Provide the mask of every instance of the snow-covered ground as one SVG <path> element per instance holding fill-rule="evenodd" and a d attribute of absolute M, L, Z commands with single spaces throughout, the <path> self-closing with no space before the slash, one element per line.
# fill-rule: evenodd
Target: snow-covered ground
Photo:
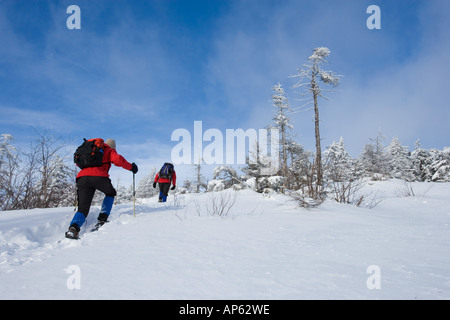
<path fill-rule="evenodd" d="M 412 183 L 415 196 L 407 196 L 405 184 L 400 181 L 392 180 L 383 182 L 370 182 L 363 191 L 384 200 L 372 209 L 341 204 L 328 200 L 319 208 L 307 210 L 299 207 L 287 196 L 276 194 L 266 197 L 249 190 L 169 196 L 168 204 L 157 204 L 156 198 L 137 201 L 135 218 L 132 204 L 115 206 L 108 224 L 95 233 L 84 233 L 94 224 L 99 208 L 93 207 L 78 241 L 62 239 L 73 214 L 73 208 L 42 209 L 0 212 L 0 299 L 270 299 L 450 299 L 450 183 Z M 235 201 L 226 217 L 210 216 L 212 205 L 222 200 Z"/>

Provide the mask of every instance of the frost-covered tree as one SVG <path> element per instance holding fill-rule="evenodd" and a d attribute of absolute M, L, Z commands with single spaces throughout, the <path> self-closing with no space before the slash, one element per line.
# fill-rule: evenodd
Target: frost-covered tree
<path fill-rule="evenodd" d="M 424 149 L 418 146 L 411 154 L 410 158 L 413 164 L 413 171 L 416 178 L 420 181 L 432 181 L 439 182 L 450 181 L 450 149 L 448 146 L 442 150 L 432 149 Z"/>
<path fill-rule="evenodd" d="M 278 128 L 281 135 L 281 149 L 280 151 L 281 167 L 282 176 L 287 177 L 288 171 L 288 165 L 287 142 L 287 130 L 293 128 L 290 118 L 287 116 L 293 111 L 289 106 L 287 98 L 285 92 L 280 83 L 272 87 L 273 92 L 272 99 L 275 110 L 273 115 L 273 119 L 276 128 Z"/>
<path fill-rule="evenodd" d="M 12 136 L 3 134 L 0 139 L 0 210 L 29 209 L 39 207 L 43 208 L 74 205 L 75 201 L 75 180 L 76 170 L 68 159 L 67 154 L 64 154 L 63 148 L 65 144 L 62 138 L 53 135 L 46 131 L 42 132 L 37 132 L 30 145 L 30 150 L 23 152 L 10 145 L 13 140 Z"/>
<path fill-rule="evenodd" d="M 359 170 L 362 171 L 362 175 L 370 176 L 374 179 L 380 179 L 388 176 L 387 159 L 383 142 L 385 138 L 381 132 L 379 131 L 376 137 L 369 140 L 373 143 L 364 145 L 363 151 L 358 160 L 358 164 L 357 165 Z"/>
<path fill-rule="evenodd" d="M 433 156 L 432 151 L 424 149 L 420 146 L 417 146 L 415 150 L 411 153 L 411 157 L 413 172 L 414 175 L 418 181 L 430 181 L 433 174 L 430 171 L 430 166 L 433 161 Z"/>
<path fill-rule="evenodd" d="M 150 198 L 155 195 L 157 194 L 157 189 L 153 188 L 153 185 L 154 179 L 156 175 L 156 170 L 154 167 L 149 173 L 140 180 L 136 188 L 136 197 L 139 198 Z"/>
<path fill-rule="evenodd" d="M 326 71 L 321 68 L 327 62 L 326 58 L 330 55 L 330 50 L 325 47 L 318 47 L 313 50 L 313 54 L 308 58 L 309 63 L 303 65 L 303 68 L 297 70 L 297 74 L 293 76 L 299 78 L 298 82 L 293 86 L 297 88 L 302 88 L 307 92 L 301 96 L 312 96 L 312 100 L 315 116 L 315 141 L 316 145 L 315 168 L 317 179 L 316 187 L 321 188 L 323 184 L 323 172 L 322 165 L 321 144 L 319 122 L 320 124 L 318 100 L 319 97 L 326 98 L 322 93 L 325 91 L 330 91 L 321 88 L 320 83 L 321 83 L 335 87 L 339 85 L 340 80 L 340 76 L 331 71 Z"/>
<path fill-rule="evenodd" d="M 408 148 L 401 145 L 397 137 L 394 137 L 389 145 L 386 149 L 387 163 L 390 176 L 396 178 L 403 179 L 409 181 L 414 180 L 413 171 L 413 163 L 410 158 Z"/>
<path fill-rule="evenodd" d="M 62 138 L 50 133 L 46 131 L 36 132 L 36 137 L 32 140 L 31 151 L 27 154 L 28 162 L 33 163 L 35 169 L 33 175 L 35 180 L 32 194 L 27 196 L 33 201 L 29 204 L 32 207 L 46 208 L 59 206 L 63 202 L 64 198 L 69 195 L 65 192 L 71 192 L 70 198 L 73 199 L 73 186 L 74 180 L 68 181 L 73 176 L 73 172 L 60 155 L 65 144 Z M 65 189 L 71 189 L 68 191 Z"/>
<path fill-rule="evenodd" d="M 213 180 L 208 181 L 207 188 L 207 192 L 214 192 L 221 191 L 225 189 L 225 186 L 222 180 L 217 179 L 213 179 Z"/>
<path fill-rule="evenodd" d="M 2 134 L 0 137 L 0 210 L 5 210 L 16 209 L 19 194 L 20 184 L 18 180 L 19 164 L 19 155 L 17 149 L 12 144 L 14 138 L 8 134 Z"/>
<path fill-rule="evenodd" d="M 218 180 L 222 182 L 224 189 L 227 189 L 231 187 L 236 184 L 241 184 L 243 183 L 238 176 L 236 170 L 233 168 L 229 166 L 219 166 L 214 169 L 213 174 L 213 178 L 214 180 Z"/>
<path fill-rule="evenodd" d="M 269 176 L 265 173 L 271 172 L 270 168 L 272 164 L 271 159 L 267 156 L 261 154 L 260 149 L 259 143 L 257 140 L 254 145 L 253 150 L 249 152 L 249 156 L 246 160 L 246 166 L 242 170 L 246 175 L 247 179 L 251 178 L 255 178 L 254 190 L 258 192 L 263 192 L 264 187 L 265 187 L 262 183 L 262 178 Z"/>
<path fill-rule="evenodd" d="M 203 160 L 201 158 L 197 164 L 194 164 L 195 176 L 194 186 L 195 188 L 195 192 L 198 193 L 202 190 L 207 190 L 207 182 L 201 171 L 201 164 Z"/>
<path fill-rule="evenodd" d="M 75 170 L 69 167 L 64 159 L 58 155 L 55 155 L 50 162 L 50 171 L 47 183 L 48 192 L 46 192 L 47 198 L 41 198 L 41 204 L 48 208 L 50 207 L 73 206 L 76 202 L 76 197 Z"/>
<path fill-rule="evenodd" d="M 433 174 L 431 178 L 431 181 L 440 182 L 446 182 L 450 181 L 450 147 L 447 147 L 438 153 L 438 157 L 432 162 L 430 166 L 430 171 L 434 173 Z"/>
<path fill-rule="evenodd" d="M 303 147 L 300 144 L 293 140 L 289 140 L 287 144 L 288 144 L 287 149 L 290 165 L 288 168 L 288 174 L 286 178 L 287 182 L 285 183 L 289 189 L 293 189 L 297 190 L 307 185 L 311 180 L 311 164 L 310 160 L 311 154 L 309 151 L 305 151 Z"/>
<path fill-rule="evenodd" d="M 341 136 L 339 142 L 333 142 L 327 149 L 324 153 L 324 162 L 325 180 L 336 182 L 348 181 L 354 179 L 354 161 L 345 149 L 344 140 Z"/>

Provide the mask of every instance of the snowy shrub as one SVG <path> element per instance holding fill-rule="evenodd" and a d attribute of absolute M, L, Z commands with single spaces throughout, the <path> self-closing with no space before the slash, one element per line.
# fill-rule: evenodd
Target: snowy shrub
<path fill-rule="evenodd" d="M 302 190 L 298 190 L 296 191 L 292 191 L 287 194 L 296 202 L 299 207 L 307 208 L 307 209 L 311 208 L 315 208 L 321 205 L 325 199 L 325 197 L 317 197 L 317 199 L 310 197 L 304 192 Z"/>
<path fill-rule="evenodd" d="M 238 184 L 242 184 L 242 182 L 238 177 L 236 170 L 231 167 L 227 166 L 219 166 L 214 169 L 213 174 L 213 179 L 221 181 L 223 185 L 223 189 L 227 189 L 232 187 L 233 185 Z M 208 186 L 208 190 L 209 192 L 209 188 Z"/>
<path fill-rule="evenodd" d="M 212 180 L 208 182 L 207 189 L 208 192 L 221 191 L 225 189 L 225 186 L 222 180 Z"/>
<path fill-rule="evenodd" d="M 234 205 L 236 201 L 238 193 L 235 191 L 227 190 L 223 190 L 225 191 L 213 192 L 208 193 L 207 201 L 201 203 L 194 199 L 193 201 L 195 206 L 196 211 L 198 216 L 201 216 L 205 209 L 208 216 L 218 216 L 224 218 L 228 215 L 231 209 Z"/>
<path fill-rule="evenodd" d="M 388 177 L 387 176 L 380 173 L 372 173 L 370 177 L 371 180 L 374 181 L 384 181 L 388 180 Z"/>
<path fill-rule="evenodd" d="M 190 191 L 186 188 L 184 187 L 181 187 L 177 188 L 177 189 L 176 193 L 181 194 L 188 194 L 189 192 Z"/>
<path fill-rule="evenodd" d="M 362 178 L 357 180 L 343 181 L 336 181 L 331 183 L 329 187 L 332 196 L 334 200 L 340 203 L 351 204 L 359 206 L 363 203 L 365 196 L 360 194 L 359 192 L 364 185 Z"/>
<path fill-rule="evenodd" d="M 267 178 L 268 182 L 269 188 L 275 191 L 278 191 L 283 187 L 285 178 L 281 176 L 272 176 Z"/>
<path fill-rule="evenodd" d="M 435 168 L 437 168 L 431 179 L 432 181 L 437 182 L 443 182 L 450 181 L 450 164 L 447 160 L 443 160 L 435 164 Z"/>
<path fill-rule="evenodd" d="M 256 178 L 254 177 L 252 177 L 250 178 L 245 181 L 245 185 L 249 188 L 255 190 L 256 182 Z"/>
<path fill-rule="evenodd" d="M 207 204 L 206 203 L 206 208 L 208 215 L 213 216 L 218 216 L 222 218 L 226 217 L 235 203 L 237 198 L 237 192 L 231 191 L 224 191 L 220 192 L 213 192 L 209 194 L 209 200 Z"/>
<path fill-rule="evenodd" d="M 242 190 L 246 188 L 247 187 L 243 184 L 234 184 L 232 187 L 233 190 L 236 191 Z"/>

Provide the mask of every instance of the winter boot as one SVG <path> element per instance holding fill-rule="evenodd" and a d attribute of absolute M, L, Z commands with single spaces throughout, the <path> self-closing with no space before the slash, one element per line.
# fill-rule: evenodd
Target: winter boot
<path fill-rule="evenodd" d="M 75 225 L 71 225 L 73 226 L 70 226 L 68 231 L 65 233 L 65 237 L 69 239 L 75 239 L 75 240 L 79 239 L 79 230 Z"/>
<path fill-rule="evenodd" d="M 109 215 L 105 213 L 101 212 L 98 217 L 98 220 L 93 229 L 91 229 L 92 232 L 97 230 L 106 223 L 109 222 L 107 219 Z"/>

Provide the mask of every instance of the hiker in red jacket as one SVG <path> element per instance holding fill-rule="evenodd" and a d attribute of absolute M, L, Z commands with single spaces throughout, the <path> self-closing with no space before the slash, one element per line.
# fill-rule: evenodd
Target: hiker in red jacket
<path fill-rule="evenodd" d="M 171 182 L 174 186 L 170 190 L 174 190 L 176 186 L 176 172 L 175 172 L 173 164 L 169 163 L 165 163 L 161 169 L 156 175 L 154 180 L 153 187 L 156 188 L 156 183 L 159 183 L 159 187 L 160 191 L 159 196 L 159 202 L 166 202 Z"/>
<path fill-rule="evenodd" d="M 131 171 L 135 174 L 139 170 L 135 163 L 130 163 L 124 158 L 116 152 L 116 144 L 114 139 L 108 139 L 103 145 L 103 158 L 101 167 L 87 167 L 81 170 L 76 177 L 78 204 L 78 210 L 75 214 L 70 224 L 69 229 L 66 233 L 66 238 L 77 239 L 81 227 L 84 223 L 88 215 L 93 197 L 96 190 L 102 191 L 105 195 L 95 228 L 97 228 L 104 224 L 107 220 L 111 211 L 116 193 L 109 177 L 109 171 L 111 167 L 111 163 L 117 166 Z M 95 139 L 102 141 L 102 139 Z"/>

